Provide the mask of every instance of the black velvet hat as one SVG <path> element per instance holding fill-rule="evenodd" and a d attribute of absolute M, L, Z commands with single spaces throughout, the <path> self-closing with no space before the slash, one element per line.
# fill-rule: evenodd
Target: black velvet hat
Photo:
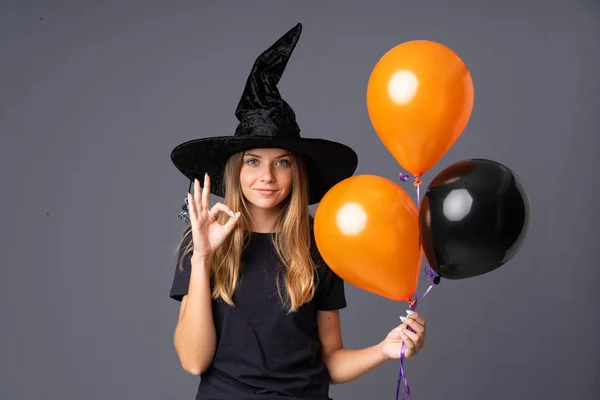
<path fill-rule="evenodd" d="M 248 78 L 240 101 L 235 112 L 239 124 L 233 136 L 224 136 L 196 139 L 178 145 L 171 153 L 171 159 L 175 166 L 192 182 L 196 177 L 202 185 L 204 173 L 208 173 L 211 179 L 211 190 L 214 195 L 224 197 L 223 175 L 226 162 L 233 154 L 254 148 L 282 148 L 302 156 L 307 167 L 309 191 L 309 204 L 318 203 L 327 191 L 339 182 L 353 175 L 358 163 L 357 154 L 349 147 L 340 143 L 316 138 L 302 138 L 293 110 L 280 96 L 277 85 L 300 36 L 302 28 L 301 24 L 297 24 L 257 58 Z"/>

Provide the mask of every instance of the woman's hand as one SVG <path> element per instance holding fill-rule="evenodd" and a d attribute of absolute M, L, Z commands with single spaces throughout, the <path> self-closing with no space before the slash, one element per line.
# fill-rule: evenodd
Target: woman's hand
<path fill-rule="evenodd" d="M 201 190 L 199 182 L 196 178 L 194 184 L 194 195 L 188 193 L 188 208 L 191 226 L 193 245 L 193 256 L 205 260 L 209 259 L 224 241 L 227 236 L 232 232 L 239 219 L 241 212 L 235 213 L 223 203 L 217 203 L 210 209 L 210 177 L 205 173 L 203 189 Z M 217 217 L 220 212 L 224 212 L 230 217 L 226 223 L 222 225 L 217 222 Z"/>
<path fill-rule="evenodd" d="M 418 353 L 424 346 L 426 330 L 426 321 L 415 312 L 407 311 L 408 317 L 400 317 L 403 323 L 392 330 L 387 336 L 381 344 L 381 351 L 384 356 L 390 359 L 400 358 L 402 346 L 403 342 L 406 345 L 405 358 L 410 358 Z M 413 331 L 409 330 L 408 327 L 412 328 Z"/>

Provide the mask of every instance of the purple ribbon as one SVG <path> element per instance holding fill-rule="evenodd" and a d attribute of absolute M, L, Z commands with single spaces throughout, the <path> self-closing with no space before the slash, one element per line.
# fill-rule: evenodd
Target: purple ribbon
<path fill-rule="evenodd" d="M 410 177 L 408 174 L 404 174 L 400 173 L 399 176 L 400 176 L 400 180 L 404 182 L 407 182 Z"/>

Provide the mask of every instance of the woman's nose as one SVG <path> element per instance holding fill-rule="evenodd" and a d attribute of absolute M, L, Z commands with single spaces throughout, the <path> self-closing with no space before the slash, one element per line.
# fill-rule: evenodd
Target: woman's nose
<path fill-rule="evenodd" d="M 274 175 L 270 167 L 266 166 L 268 167 L 264 167 L 261 172 L 261 180 L 264 181 L 270 182 L 274 180 Z"/>

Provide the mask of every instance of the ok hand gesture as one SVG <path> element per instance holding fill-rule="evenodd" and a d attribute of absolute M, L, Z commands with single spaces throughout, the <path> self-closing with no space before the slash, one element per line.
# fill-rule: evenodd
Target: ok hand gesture
<path fill-rule="evenodd" d="M 209 259 L 221 245 L 225 239 L 233 230 L 238 221 L 241 214 L 240 212 L 235 213 L 223 203 L 218 202 L 210 209 L 210 177 L 205 173 L 203 189 L 201 190 L 199 182 L 196 178 L 194 181 L 194 195 L 188 193 L 188 208 L 191 226 L 193 245 L 193 256 L 202 259 Z M 224 212 L 230 217 L 226 223 L 222 225 L 217 222 L 217 217 L 220 212 Z"/>

